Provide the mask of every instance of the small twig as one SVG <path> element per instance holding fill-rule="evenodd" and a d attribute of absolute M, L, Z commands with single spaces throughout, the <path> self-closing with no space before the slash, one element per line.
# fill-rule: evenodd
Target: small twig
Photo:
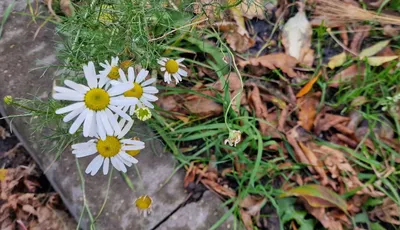
<path fill-rule="evenodd" d="M 57 16 L 55 12 L 52 7 L 52 4 L 53 0 L 48 0 L 48 4 L 47 6 L 50 13 L 50 14 L 54 16 L 57 21 L 61 21 L 61 18 Z"/>
<path fill-rule="evenodd" d="M 340 41 L 333 35 L 330 28 L 329 28 L 325 31 L 327 31 L 330 36 L 331 36 L 333 40 L 339 44 L 343 49 L 352 54 L 355 56 L 357 56 L 359 55 L 351 50 Z"/>
<path fill-rule="evenodd" d="M 166 33 L 162 36 L 148 40 L 151 42 L 161 39 L 175 32 L 180 29 L 194 25 L 199 24 L 203 22 L 208 21 L 208 18 L 205 19 L 191 23 L 180 27 L 170 31 Z"/>

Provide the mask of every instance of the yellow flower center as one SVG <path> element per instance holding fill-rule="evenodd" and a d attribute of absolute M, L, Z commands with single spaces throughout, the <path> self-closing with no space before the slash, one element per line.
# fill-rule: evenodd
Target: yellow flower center
<path fill-rule="evenodd" d="M 92 110 L 97 111 L 104 110 L 109 105 L 110 101 L 110 97 L 109 94 L 103 89 L 95 88 L 90 90 L 85 94 L 84 99 L 84 100 L 86 107 Z"/>
<path fill-rule="evenodd" d="M 124 91 L 124 96 L 127 97 L 135 97 L 139 99 L 139 97 L 140 99 L 143 93 L 143 89 L 138 83 L 134 83 L 134 87 L 131 89 L 125 92 Z"/>
<path fill-rule="evenodd" d="M 125 152 L 132 156 L 136 156 L 137 155 L 140 153 L 140 150 L 128 150 Z M 141 140 L 137 137 L 133 137 L 135 138 L 132 138 L 132 140 Z"/>
<path fill-rule="evenodd" d="M 174 60 L 171 59 L 167 61 L 165 66 L 168 73 L 173 74 L 177 72 L 178 72 L 179 66 L 179 64 Z"/>
<path fill-rule="evenodd" d="M 137 208 L 144 210 L 149 209 L 152 203 L 152 199 L 147 195 L 143 195 L 145 196 L 140 196 L 135 202 Z"/>
<path fill-rule="evenodd" d="M 107 77 L 113 80 L 117 80 L 120 76 L 119 73 L 118 69 L 119 71 L 119 67 L 117 66 L 113 66 L 107 76 L 109 76 Z"/>
<path fill-rule="evenodd" d="M 120 152 L 121 146 L 119 139 L 113 136 L 107 136 L 105 140 L 101 140 L 101 139 L 98 141 L 96 146 L 97 150 L 101 156 L 106 157 L 112 157 L 116 155 Z"/>

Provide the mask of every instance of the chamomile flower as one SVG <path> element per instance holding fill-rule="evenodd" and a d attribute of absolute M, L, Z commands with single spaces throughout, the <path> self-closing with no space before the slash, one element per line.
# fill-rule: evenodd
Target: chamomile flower
<path fill-rule="evenodd" d="M 106 175 L 109 173 L 110 162 L 113 167 L 119 171 L 126 172 L 127 170 L 126 166 L 130 167 L 132 164 L 136 164 L 139 161 L 127 152 L 131 151 L 135 151 L 140 150 L 145 148 L 145 143 L 137 140 L 125 139 L 121 139 L 126 135 L 133 125 L 133 121 L 130 121 L 124 126 L 117 124 L 122 131 L 118 134 L 107 135 L 105 139 L 103 140 L 98 137 L 87 142 L 72 145 L 72 153 L 78 158 L 89 156 L 93 155 L 97 153 L 98 154 L 89 164 L 84 172 L 93 176 L 96 174 L 103 165 L 103 174 Z"/>
<path fill-rule="evenodd" d="M 136 207 L 138 212 L 145 217 L 147 217 L 147 215 L 151 214 L 152 210 L 152 205 L 153 201 L 151 197 L 147 195 L 143 195 L 139 197 L 138 197 L 135 202 Z"/>
<path fill-rule="evenodd" d="M 152 113 L 151 113 L 150 109 L 149 109 L 146 107 L 142 107 L 137 109 L 136 109 L 135 113 L 137 118 L 142 121 L 145 121 L 151 118 L 152 117 Z"/>
<path fill-rule="evenodd" d="M 160 71 L 164 72 L 164 81 L 169 84 L 170 84 L 172 80 L 171 76 L 173 76 L 176 82 L 176 84 L 182 81 L 182 76 L 185 77 L 189 74 L 181 67 L 186 67 L 181 63 L 184 61 L 184 57 L 176 60 L 167 58 L 162 58 L 157 62 L 162 66 Z"/>
<path fill-rule="evenodd" d="M 241 131 L 237 130 L 232 130 L 229 132 L 229 136 L 227 140 L 226 138 L 224 142 L 225 145 L 228 144 L 231 146 L 237 147 L 236 146 L 241 140 Z"/>
<path fill-rule="evenodd" d="M 151 102 L 157 101 L 159 99 L 153 95 L 159 92 L 155 86 L 149 86 L 157 80 L 152 78 L 145 81 L 146 76 L 148 75 L 149 71 L 143 69 L 139 72 L 137 76 L 135 76 L 134 68 L 130 67 L 128 69 L 128 79 L 125 74 L 121 69 L 119 72 L 122 84 L 126 84 L 127 83 L 131 85 L 131 88 L 123 93 L 124 96 L 128 98 L 134 98 L 138 100 L 137 106 L 133 105 L 124 106 L 123 110 L 127 110 L 129 106 L 129 115 L 133 115 L 137 108 L 145 107 L 154 108 Z M 114 80 L 111 84 L 118 84 Z"/>
<path fill-rule="evenodd" d="M 131 117 L 121 110 L 119 107 L 133 105 L 137 104 L 138 99 L 124 97 L 122 94 L 132 86 L 129 84 L 118 84 L 108 89 L 104 89 L 104 82 L 98 81 L 95 69 L 93 62 L 89 62 L 88 65 L 83 67 L 85 77 L 88 85 L 79 84 L 69 80 L 64 80 L 64 84 L 70 88 L 65 87 L 55 86 L 54 91 L 53 98 L 59 100 L 74 101 L 75 103 L 56 110 L 56 114 L 63 114 L 68 113 L 63 119 L 64 122 L 68 122 L 75 119 L 70 128 L 68 133 L 72 134 L 76 132 L 83 123 L 83 135 L 86 137 L 99 135 L 103 140 L 106 139 L 106 135 L 119 134 L 121 131 L 117 121 L 119 116 L 129 121 L 132 121 Z"/>
<path fill-rule="evenodd" d="M 110 81 L 114 80 L 118 80 L 120 79 L 119 68 L 120 70 L 119 63 L 119 58 L 117 57 L 112 57 L 111 59 L 111 63 L 106 60 L 105 63 L 100 63 L 100 66 L 104 68 L 103 70 L 99 71 L 100 82 L 104 83 L 108 83 Z"/>

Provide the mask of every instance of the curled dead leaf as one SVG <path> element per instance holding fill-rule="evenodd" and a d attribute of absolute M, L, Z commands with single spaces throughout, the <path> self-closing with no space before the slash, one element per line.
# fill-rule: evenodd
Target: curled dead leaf
<path fill-rule="evenodd" d="M 298 63 L 297 59 L 293 57 L 283 53 L 276 53 L 274 54 L 270 54 L 262 56 L 255 58 L 250 58 L 249 60 L 245 61 L 239 61 L 238 64 L 239 66 L 244 67 L 248 65 L 258 66 L 261 65 L 268 68 L 269 69 L 273 70 L 277 68 L 279 68 L 290 77 L 296 77 L 297 75 L 295 71 L 293 69 L 296 65 Z"/>
<path fill-rule="evenodd" d="M 340 84 L 346 83 L 351 81 L 358 76 L 361 77 L 365 76 L 364 75 L 365 66 L 364 65 L 360 65 L 354 64 L 350 66 L 338 73 L 334 76 L 329 84 L 329 88 L 330 87 L 338 88 Z"/>
<path fill-rule="evenodd" d="M 297 105 L 299 109 L 299 113 L 298 115 L 299 119 L 298 124 L 302 126 L 305 130 L 311 131 L 312 127 L 313 127 L 316 116 L 316 109 L 319 103 L 319 94 L 316 94 L 308 96 L 299 98 L 297 101 Z"/>
<path fill-rule="evenodd" d="M 346 201 L 333 191 L 324 186 L 319 185 L 315 184 L 308 184 L 310 185 L 305 185 L 288 190 L 290 191 L 285 191 L 280 197 L 294 196 L 298 196 L 304 198 L 310 206 L 317 208 L 337 207 L 345 213 L 347 213 L 347 205 Z"/>
<path fill-rule="evenodd" d="M 397 225 L 400 225 L 400 208 L 391 198 L 387 197 L 388 198 L 385 198 L 382 204 L 382 205 L 376 207 L 369 213 L 369 217 L 373 220 L 377 218 L 381 220 L 382 221 Z"/>

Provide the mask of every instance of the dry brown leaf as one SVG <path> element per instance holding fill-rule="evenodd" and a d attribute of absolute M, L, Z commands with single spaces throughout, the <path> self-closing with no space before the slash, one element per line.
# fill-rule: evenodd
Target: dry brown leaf
<path fill-rule="evenodd" d="M 255 45 L 255 40 L 251 38 L 248 36 L 239 34 L 238 32 L 230 32 L 226 34 L 226 40 L 227 42 L 233 50 L 238 52 L 241 53 L 245 52 L 247 50 Z"/>
<path fill-rule="evenodd" d="M 322 73 L 322 71 L 319 71 L 319 73 L 305 84 L 301 90 L 296 94 L 296 97 L 301 97 L 307 94 L 312 88 L 315 83 L 318 79 Z"/>
<path fill-rule="evenodd" d="M 383 28 L 383 33 L 385 36 L 394 37 L 398 36 L 399 32 L 399 27 L 396 27 L 392 25 L 385 25 Z"/>
<path fill-rule="evenodd" d="M 387 197 L 384 200 L 382 205 L 376 207 L 369 213 L 369 217 L 373 220 L 377 218 L 385 222 L 397 225 L 400 225 L 400 208 L 391 198 Z"/>
<path fill-rule="evenodd" d="M 236 195 L 235 191 L 230 188 L 226 186 L 223 186 L 214 181 L 207 179 L 201 179 L 201 182 L 208 188 L 215 191 L 215 192 L 224 196 L 226 196 L 232 198 L 236 196 Z"/>
<path fill-rule="evenodd" d="M 185 176 L 183 186 L 184 184 L 184 188 L 187 188 L 189 184 L 189 183 L 194 182 L 196 174 L 196 171 L 195 166 L 193 162 L 191 162 L 189 167 L 186 172 L 186 175 Z"/>
<path fill-rule="evenodd" d="M 307 55 L 307 64 L 311 67 L 313 60 L 313 52 L 314 51 L 310 52 L 312 31 L 311 25 L 308 20 L 303 9 L 305 5 L 299 4 L 299 12 L 293 17 L 288 20 L 283 29 L 282 36 L 282 42 L 285 48 L 285 53 L 297 59 L 300 63 L 304 63 L 305 58 Z"/>
<path fill-rule="evenodd" d="M 260 119 L 263 120 L 267 121 L 268 117 L 268 111 L 265 103 L 262 102 L 259 90 L 256 84 L 252 82 L 253 89 L 249 93 L 249 97 L 248 99 L 250 104 L 253 108 L 255 111 L 255 116 Z M 258 121 L 260 130 L 263 135 L 267 135 L 268 126 L 269 125 L 264 122 Z"/>
<path fill-rule="evenodd" d="M 352 80 L 358 76 L 363 77 L 364 75 L 365 66 L 364 65 L 360 65 L 354 64 L 350 66 L 338 73 L 334 76 L 329 84 L 329 88 L 330 87 L 338 88 L 340 84 L 341 84 L 352 81 Z"/>
<path fill-rule="evenodd" d="M 299 127 L 294 127 L 286 133 L 286 137 L 289 143 L 294 149 L 296 155 L 296 159 L 300 162 L 306 164 L 306 165 L 310 165 L 310 163 L 304 152 L 302 150 L 298 144 L 297 140 L 299 139 L 299 130 L 298 132 Z M 314 172 L 314 171 L 313 167 L 309 166 L 308 167 L 308 168 L 313 174 Z"/>
<path fill-rule="evenodd" d="M 270 54 L 258 57 L 259 58 L 250 58 L 249 60 L 245 61 L 240 61 L 238 62 L 239 66 L 244 67 L 248 65 L 258 66 L 261 65 L 268 68 L 269 69 L 273 70 L 277 68 L 279 68 L 290 77 L 296 77 L 297 75 L 296 73 L 293 69 L 296 65 L 298 63 L 297 59 L 293 57 L 283 53 L 276 53 L 274 54 Z"/>
<path fill-rule="evenodd" d="M 343 230 L 343 227 L 340 221 L 335 220 L 332 216 L 329 216 L 326 212 L 325 208 L 316 208 L 312 207 L 305 202 L 305 206 L 309 213 L 313 215 L 324 227 L 325 228 L 329 230 Z"/>
<path fill-rule="evenodd" d="M 222 105 L 217 103 L 213 100 L 205 97 L 204 96 L 194 95 L 187 95 L 183 104 L 188 109 L 189 113 L 198 115 L 202 117 L 206 117 L 215 116 L 221 114 L 223 111 Z M 205 95 L 214 96 L 215 92 L 208 90 L 204 91 L 200 92 Z"/>
<path fill-rule="evenodd" d="M 319 103 L 319 95 L 317 94 L 299 98 L 297 101 L 297 103 L 299 110 L 298 116 L 299 118 L 298 124 L 302 126 L 305 129 L 309 131 L 312 129 L 316 115 L 316 109 Z"/>
<path fill-rule="evenodd" d="M 348 122 L 350 119 L 350 118 L 338 115 L 331 114 L 323 112 L 321 112 L 317 117 L 317 119 L 315 119 L 314 126 L 314 131 L 318 136 L 322 131 L 326 131 L 332 127 L 336 125 L 344 122 Z"/>
<path fill-rule="evenodd" d="M 324 169 L 322 163 L 316 156 L 306 145 L 301 142 L 298 142 L 298 143 L 301 148 L 303 152 L 306 156 L 310 163 L 314 168 L 316 172 L 320 175 L 321 179 L 321 184 L 323 185 L 327 185 L 328 183 L 328 178 Z"/>
<path fill-rule="evenodd" d="M 265 197 L 250 195 L 249 195 L 239 202 L 239 206 L 241 207 L 240 213 L 241 213 L 242 220 L 245 225 L 247 230 L 251 230 L 253 229 L 253 225 L 252 218 L 250 217 L 254 217 L 259 218 L 261 208 L 265 205 L 266 201 L 267 201 Z"/>
<path fill-rule="evenodd" d="M 377 197 L 384 196 L 384 193 L 375 190 L 372 184 L 367 185 L 363 184 L 358 178 L 357 173 L 349 163 L 343 152 L 339 150 L 334 149 L 327 146 L 318 146 L 312 143 L 311 148 L 316 155 L 318 159 L 323 159 L 325 165 L 330 173 L 332 178 L 337 180 L 345 185 L 343 188 L 343 192 L 352 191 L 350 190 L 361 188 L 356 194 L 365 194 L 373 197 Z"/>

